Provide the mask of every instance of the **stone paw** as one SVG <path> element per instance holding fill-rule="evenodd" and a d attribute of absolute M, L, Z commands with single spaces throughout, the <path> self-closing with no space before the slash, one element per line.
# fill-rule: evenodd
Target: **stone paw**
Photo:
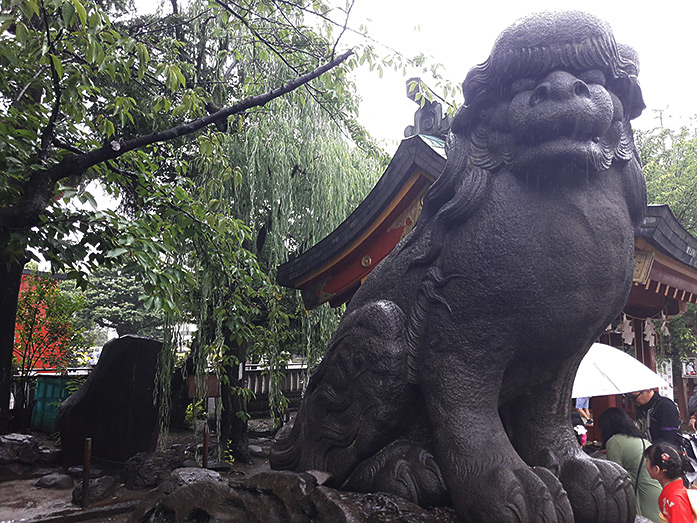
<path fill-rule="evenodd" d="M 577 523 L 604 523 L 627 523 L 634 522 L 636 510 L 633 488 L 626 472 L 618 465 L 610 461 L 593 459 L 581 456 L 566 462 L 561 468 L 559 479 L 567 493 Z"/>
<path fill-rule="evenodd" d="M 397 495 L 422 506 L 436 506 L 450 503 L 448 493 L 439 468 L 431 453 L 418 444 L 407 440 L 398 440 L 387 447 L 375 456 L 360 464 L 341 488 L 357 492 L 385 492 Z"/>
<path fill-rule="evenodd" d="M 569 503 L 559 482 L 549 471 L 539 468 L 533 469 L 527 468 L 513 469 L 498 467 L 480 476 L 480 482 L 469 492 L 451 493 L 451 497 L 459 514 L 468 522 L 525 523 L 533 521 L 543 523 L 573 523 L 573 517 Z"/>

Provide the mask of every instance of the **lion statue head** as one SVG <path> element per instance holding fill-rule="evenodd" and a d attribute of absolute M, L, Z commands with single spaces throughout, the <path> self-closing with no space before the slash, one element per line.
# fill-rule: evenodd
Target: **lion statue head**
<path fill-rule="evenodd" d="M 493 176 L 505 169 L 528 180 L 531 187 L 561 183 L 584 183 L 615 165 L 627 171 L 625 194 L 635 226 L 642 220 L 645 206 L 645 187 L 633 141 L 630 120 L 640 115 L 645 106 L 637 78 L 639 66 L 635 50 L 616 43 L 608 24 L 588 13 L 570 11 L 555 13 L 539 13 L 523 19 L 506 29 L 498 38 L 488 59 L 471 70 L 463 83 L 464 104 L 455 115 L 446 145 L 448 159 L 444 171 L 426 196 L 420 222 L 421 228 L 435 220 L 445 227 L 455 222 L 461 222 L 474 212 L 486 193 Z"/>

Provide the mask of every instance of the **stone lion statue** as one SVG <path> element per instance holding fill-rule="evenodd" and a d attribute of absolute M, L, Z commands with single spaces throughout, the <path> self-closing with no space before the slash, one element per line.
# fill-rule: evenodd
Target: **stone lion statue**
<path fill-rule="evenodd" d="M 533 15 L 509 27 L 499 36 L 487 61 L 471 70 L 463 84 L 465 103 L 454 118 L 446 148 L 448 158 L 443 173 L 425 197 L 422 214 L 413 232 L 372 272 L 352 300 L 316 372 L 312 376 L 296 420 L 279 438 L 272 450 L 271 466 L 278 469 L 321 470 L 331 474 L 330 486 L 361 492 L 388 491 L 425 505 L 451 502 L 462 520 L 506 522 L 634 522 L 634 494 L 626 473 L 613 462 L 590 459 L 579 449 L 570 422 L 570 396 L 576 369 L 589 347 L 621 311 L 631 286 L 634 234 L 646 207 L 645 186 L 629 123 L 645 108 L 637 80 L 638 62 L 633 49 L 616 44 L 609 25 L 586 13 L 564 12 Z"/>

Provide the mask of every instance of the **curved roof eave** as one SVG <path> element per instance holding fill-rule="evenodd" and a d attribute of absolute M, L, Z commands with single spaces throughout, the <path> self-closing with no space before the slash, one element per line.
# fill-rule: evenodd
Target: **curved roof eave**
<path fill-rule="evenodd" d="M 697 270 L 697 239 L 684 229 L 673 214 L 668 205 L 649 205 L 644 219 L 637 231 L 637 236 L 644 238 L 647 242 L 664 254 L 685 265 Z"/>
<path fill-rule="evenodd" d="M 415 169 L 421 169 L 435 180 L 440 174 L 445 164 L 445 155 L 444 142 L 438 138 L 422 135 L 416 135 L 402 141 L 384 173 L 362 203 L 329 235 L 306 251 L 278 267 L 277 280 L 282 286 L 295 287 L 295 282 L 307 274 L 315 272 L 340 254 L 346 246 L 353 243 L 362 233 L 373 222 L 398 194 Z"/>

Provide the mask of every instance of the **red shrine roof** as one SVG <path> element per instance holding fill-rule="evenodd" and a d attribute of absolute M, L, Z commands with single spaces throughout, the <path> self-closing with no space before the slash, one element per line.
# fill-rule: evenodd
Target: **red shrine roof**
<path fill-rule="evenodd" d="M 348 301 L 370 272 L 397 244 L 413 227 L 421 211 L 423 195 L 440 174 L 445 164 L 444 141 L 427 135 L 417 135 L 403 140 L 383 175 L 373 189 L 353 213 L 329 235 L 308 250 L 279 267 L 277 279 L 281 285 L 301 290 L 305 308 L 312 309 L 326 302 L 335 307 Z M 634 283 L 624 311 L 635 317 L 651 317 L 661 311 L 671 316 L 683 311 L 686 302 L 697 303 L 697 240 L 686 231 L 674 217 L 667 205 L 651 205 L 639 229 L 635 242 L 635 260 Z"/>

